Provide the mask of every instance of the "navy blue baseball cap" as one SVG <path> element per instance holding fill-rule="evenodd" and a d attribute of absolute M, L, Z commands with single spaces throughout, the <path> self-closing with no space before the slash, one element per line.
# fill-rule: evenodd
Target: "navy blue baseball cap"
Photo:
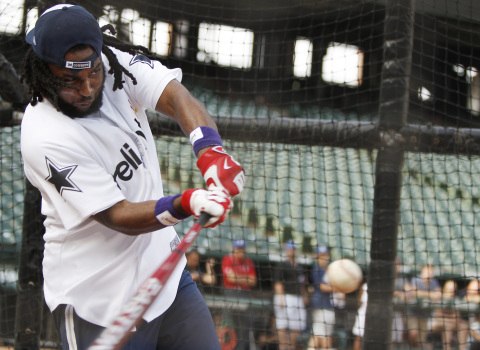
<path fill-rule="evenodd" d="M 82 69 L 93 68 L 93 63 L 101 54 L 103 42 L 103 35 L 96 18 L 84 8 L 78 5 L 60 4 L 47 9 L 38 19 L 35 26 L 26 36 L 26 40 L 32 47 L 36 55 L 45 61 L 60 67 L 75 69 Z M 68 61 L 64 59 L 65 54 L 73 47 L 80 44 L 85 44 L 89 45 L 94 49 L 94 53 L 85 61 L 80 62 Z"/>

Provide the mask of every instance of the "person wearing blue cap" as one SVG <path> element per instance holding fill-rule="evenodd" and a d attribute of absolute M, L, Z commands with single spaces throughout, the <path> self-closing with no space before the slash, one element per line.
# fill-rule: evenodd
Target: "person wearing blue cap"
<path fill-rule="evenodd" d="M 245 250 L 246 242 L 242 239 L 233 240 L 233 250 L 232 254 L 226 255 L 222 260 L 223 283 L 225 288 L 229 290 L 249 290 L 256 286 L 257 280 L 256 272 L 253 261 L 246 256 Z"/>
<path fill-rule="evenodd" d="M 279 345 L 279 350 L 296 350 L 297 340 L 301 332 L 305 330 L 307 325 L 306 320 L 307 316 L 306 305 L 308 302 L 308 296 L 306 286 L 307 281 L 305 272 L 303 268 L 298 262 L 296 258 L 296 244 L 292 239 L 284 243 L 284 248 L 286 259 L 278 263 L 274 271 L 274 312 L 276 320 L 276 326 L 278 331 Z"/>
<path fill-rule="evenodd" d="M 182 73 L 180 69 L 170 69 L 161 64 L 148 49 L 119 41 L 111 24 L 100 28 L 94 16 L 79 5 L 60 4 L 45 10 L 26 37 L 29 48 L 24 59 L 21 80 L 27 84 L 30 100 L 23 117 L 21 129 L 21 147 L 26 177 L 42 194 L 42 212 L 45 216 L 45 245 L 43 267 L 45 300 L 54 317 L 64 349 L 86 349 L 115 317 L 140 286 L 174 250 L 180 241 L 173 225 L 191 216 L 198 217 L 202 211 L 212 215 L 205 227 L 213 227 L 224 221 L 231 207 L 231 198 L 243 191 L 244 169 L 222 147 L 222 141 L 215 124 L 205 107 L 189 93 L 181 83 Z M 211 315 L 203 298 L 185 267 L 187 260 L 183 257 L 160 294 L 143 316 L 143 324 L 138 326 L 126 347 L 130 349 L 220 349 Z M 156 110 L 174 119 L 189 138 L 194 152 L 198 157 L 197 164 L 209 188 L 190 189 L 178 195 L 164 195 L 156 145 L 147 118 L 146 109 Z"/>
<path fill-rule="evenodd" d="M 311 300 L 312 314 L 312 335 L 309 341 L 308 350 L 319 349 L 332 349 L 332 335 L 335 324 L 335 315 L 334 308 L 332 304 L 332 295 L 333 289 L 328 283 L 326 276 L 326 270 L 330 260 L 330 249 L 326 246 L 318 246 L 316 249 L 316 262 L 314 267 L 311 272 L 311 279 L 313 284 L 314 290 Z"/>
<path fill-rule="evenodd" d="M 223 281 L 225 289 L 224 294 L 229 297 L 247 299 L 251 299 L 250 291 L 257 285 L 257 275 L 254 263 L 251 259 L 247 257 L 245 252 L 246 244 L 245 239 L 237 239 L 233 241 L 233 250 L 232 254 L 224 256 L 222 260 L 222 265 Z M 230 315 L 235 324 L 235 329 L 237 337 L 237 345 L 234 349 L 242 350 L 247 349 L 249 341 L 249 332 L 251 329 L 253 321 L 247 310 L 238 310 L 240 311 L 231 310 Z"/>

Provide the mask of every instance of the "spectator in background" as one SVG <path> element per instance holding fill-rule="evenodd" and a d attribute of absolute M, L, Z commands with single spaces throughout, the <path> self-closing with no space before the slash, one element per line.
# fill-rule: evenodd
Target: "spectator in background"
<path fill-rule="evenodd" d="M 475 303 L 480 304 L 480 283 L 478 279 L 472 279 L 467 285 L 467 287 L 463 293 L 463 299 L 468 302 L 471 303 Z"/>
<path fill-rule="evenodd" d="M 355 322 L 352 332 L 355 337 L 353 346 L 353 350 L 362 350 L 362 340 L 364 335 L 365 327 L 365 323 L 367 307 L 368 299 L 367 283 L 364 283 L 361 288 L 360 292 L 358 296 L 359 300 L 359 307 L 357 312 L 357 316 Z"/>
<path fill-rule="evenodd" d="M 276 327 L 275 317 L 273 313 L 268 316 L 268 324 L 264 327 L 257 328 L 257 332 L 256 337 L 257 340 L 256 345 L 256 350 L 279 350 L 278 343 L 278 333 Z"/>
<path fill-rule="evenodd" d="M 333 333 L 335 334 L 336 344 L 338 350 L 347 350 L 348 343 L 351 336 L 351 332 L 355 319 L 355 315 L 357 307 L 353 310 L 349 310 L 353 307 L 347 307 L 347 295 L 338 291 L 333 291 L 332 296 L 332 304 L 334 308 L 335 316 L 335 322 L 334 329 Z"/>
<path fill-rule="evenodd" d="M 280 262 L 274 272 L 274 311 L 276 319 L 276 326 L 278 331 L 279 345 L 279 350 L 292 350 L 296 349 L 297 341 L 300 332 L 306 329 L 306 317 L 307 315 L 305 306 L 308 301 L 308 297 L 306 289 L 306 276 L 303 268 L 298 263 L 296 257 L 296 246 L 294 240 L 290 240 L 285 243 L 284 249 L 286 256 L 286 260 Z"/>
<path fill-rule="evenodd" d="M 460 291 L 459 295 L 466 306 L 467 304 L 467 312 L 461 312 L 461 319 L 469 324 L 470 334 L 472 338 L 472 344 L 470 350 L 480 350 L 480 320 L 479 316 L 480 296 L 480 283 L 478 279 L 473 279 L 468 282 L 467 286 L 464 290 Z"/>
<path fill-rule="evenodd" d="M 253 261 L 247 257 L 245 251 L 246 243 L 243 239 L 233 240 L 233 253 L 224 257 L 222 261 L 223 282 L 225 295 L 237 298 L 250 298 L 250 290 L 256 286 L 257 282 L 257 276 Z M 245 350 L 249 342 L 249 333 L 252 327 L 253 320 L 248 311 L 242 310 L 232 310 L 231 316 L 234 323 L 237 337 L 237 345 L 235 349 Z"/>
<path fill-rule="evenodd" d="M 422 268 L 419 276 L 412 278 L 410 285 L 409 290 L 406 290 L 407 300 L 411 300 L 415 298 L 420 299 L 425 299 L 434 302 L 436 302 L 440 300 L 442 296 L 441 288 L 438 281 L 434 276 L 433 266 L 429 265 L 422 266 Z M 407 307 L 407 324 L 409 341 L 412 346 L 416 347 L 420 346 L 424 349 L 432 349 L 432 344 L 427 341 L 427 337 L 430 331 L 429 322 L 431 318 L 432 314 L 430 310 L 420 310 L 414 307 Z"/>
<path fill-rule="evenodd" d="M 257 282 L 257 276 L 253 261 L 246 257 L 245 249 L 246 245 L 245 241 L 242 238 L 237 240 L 233 241 L 233 253 L 224 257 L 222 261 L 223 282 L 226 289 L 227 290 L 247 291 L 256 286 Z"/>
<path fill-rule="evenodd" d="M 451 350 L 452 346 L 451 345 L 454 333 L 457 332 L 458 346 L 459 350 L 466 350 L 468 331 L 468 322 L 460 318 L 460 312 L 451 308 L 447 308 L 447 305 L 457 298 L 457 283 L 453 280 L 449 280 L 444 283 L 442 294 L 442 298 L 441 305 L 446 307 L 437 309 L 433 312 L 432 331 L 441 333 L 442 342 L 444 350 Z"/>
<path fill-rule="evenodd" d="M 332 349 L 332 335 L 335 323 L 335 314 L 332 302 L 332 295 L 333 289 L 328 283 L 325 272 L 330 261 L 330 251 L 328 247 L 324 246 L 318 246 L 316 252 L 316 263 L 311 273 L 311 280 L 313 284 L 314 290 L 311 300 L 312 312 L 312 333 L 308 345 L 308 350 L 319 349 Z"/>
<path fill-rule="evenodd" d="M 469 350 L 480 350 L 480 313 L 477 313 L 476 316 L 472 317 L 469 328 L 471 339 L 472 337 Z"/>
<path fill-rule="evenodd" d="M 199 289 L 202 293 L 205 292 L 204 286 L 213 286 L 216 284 L 217 280 L 214 268 L 215 264 L 215 259 L 211 258 L 207 259 L 205 266 L 205 271 L 201 267 L 200 260 L 200 255 L 197 250 L 190 250 L 186 255 L 187 261 L 186 268 L 190 273 L 194 282 L 196 282 Z"/>
<path fill-rule="evenodd" d="M 361 288 L 358 296 L 359 302 L 359 306 L 355 323 L 353 327 L 352 332 L 355 337 L 353 346 L 353 350 L 358 350 L 362 349 L 362 342 L 365 330 L 365 324 L 368 300 L 368 288 L 367 283 L 364 283 Z M 392 326 L 392 343 L 399 344 L 403 342 L 403 312 L 395 311 Z M 399 276 L 400 260 L 397 258 L 396 265 L 396 275 L 394 297 L 405 300 L 405 289 L 409 287 L 408 279 L 400 275 Z"/>
<path fill-rule="evenodd" d="M 335 314 L 335 328 L 334 332 L 336 340 L 337 350 L 345 350 L 350 349 L 350 346 L 353 342 L 354 337 L 352 332 L 354 324 L 356 320 L 357 312 L 359 305 L 358 294 L 362 292 L 360 288 L 359 290 L 346 294 L 336 291 L 332 292 L 332 296 Z"/>
<path fill-rule="evenodd" d="M 394 316 L 392 326 L 392 343 L 397 344 L 401 344 L 403 341 L 404 332 L 405 330 L 404 321 L 406 318 L 405 310 L 406 294 L 406 290 L 411 290 L 411 286 L 407 277 L 402 275 L 400 270 L 401 268 L 401 261 L 398 257 L 396 260 L 396 277 L 394 287 L 394 299 L 396 304 L 402 304 L 399 308 L 395 308 L 394 312 Z"/>

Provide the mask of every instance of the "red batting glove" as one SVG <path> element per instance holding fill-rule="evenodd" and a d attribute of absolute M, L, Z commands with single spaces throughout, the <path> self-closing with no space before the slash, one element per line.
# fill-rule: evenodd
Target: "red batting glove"
<path fill-rule="evenodd" d="M 202 154 L 197 161 L 197 165 L 201 172 L 208 188 L 212 185 L 226 189 L 232 197 L 240 193 L 243 189 L 245 181 L 245 176 L 243 167 L 219 145 L 211 148 Z"/>
<path fill-rule="evenodd" d="M 211 186 L 209 190 L 201 189 L 193 189 L 185 191 L 182 195 L 181 202 L 182 207 L 188 214 L 193 215 L 197 218 L 199 217 L 201 212 L 205 212 L 212 216 L 204 227 L 214 227 L 223 222 L 226 218 L 232 206 L 231 196 L 222 188 Z"/>

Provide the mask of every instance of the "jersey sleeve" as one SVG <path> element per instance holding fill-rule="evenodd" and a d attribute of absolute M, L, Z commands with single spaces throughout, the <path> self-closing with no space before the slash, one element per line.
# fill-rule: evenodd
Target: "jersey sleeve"
<path fill-rule="evenodd" d="M 67 230 L 74 228 L 92 215 L 101 211 L 124 199 L 124 196 L 102 164 L 92 145 L 89 141 L 89 135 L 73 128 L 69 120 L 62 122 L 60 117 L 56 119 L 56 125 L 58 129 L 48 123 L 48 117 L 43 119 L 47 123 L 40 123 L 38 115 L 33 115 L 22 123 L 22 140 L 21 147 L 25 173 L 30 182 L 39 189 L 42 195 L 42 211 L 44 215 L 60 220 Z"/>
<path fill-rule="evenodd" d="M 137 105 L 145 108 L 154 110 L 160 97 L 168 83 L 174 79 L 181 82 L 182 78 L 182 71 L 178 68 L 170 69 L 165 66 L 159 61 L 149 59 L 145 55 L 139 54 L 133 56 L 129 54 L 113 49 L 121 65 L 130 71 L 136 79 L 137 85 L 129 78 L 125 78 L 125 82 L 124 87 L 128 95 L 134 98 Z"/>

